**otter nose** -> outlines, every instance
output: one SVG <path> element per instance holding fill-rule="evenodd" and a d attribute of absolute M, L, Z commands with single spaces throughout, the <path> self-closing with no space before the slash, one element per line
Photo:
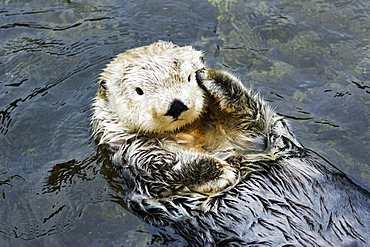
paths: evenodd
<path fill-rule="evenodd" d="M 177 119 L 181 114 L 183 112 L 189 109 L 184 103 L 176 99 L 175 98 L 171 104 L 170 109 L 166 112 L 165 116 L 171 116 L 175 119 Z"/>

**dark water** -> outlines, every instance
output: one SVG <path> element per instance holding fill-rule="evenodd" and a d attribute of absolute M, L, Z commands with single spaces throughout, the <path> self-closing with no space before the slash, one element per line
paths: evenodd
<path fill-rule="evenodd" d="M 370 2 L 366 0 L 297 1 L 185 0 L 88 1 L 0 0 L 0 246 L 181 246 L 185 243 L 175 234 L 165 234 L 160 230 L 143 223 L 128 211 L 122 201 L 124 191 L 101 150 L 97 150 L 89 131 L 90 106 L 97 88 L 95 83 L 101 70 L 112 57 L 130 48 L 149 44 L 160 39 L 172 41 L 180 45 L 192 45 L 206 52 L 208 67 L 229 70 L 238 75 L 247 85 L 257 89 L 283 115 L 290 119 L 296 134 L 304 145 L 318 152 L 348 174 L 363 186 L 370 186 L 370 12 Z"/>

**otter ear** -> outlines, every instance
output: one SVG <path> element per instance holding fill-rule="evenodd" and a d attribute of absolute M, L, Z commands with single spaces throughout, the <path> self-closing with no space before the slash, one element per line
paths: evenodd
<path fill-rule="evenodd" d="M 101 80 L 97 83 L 99 83 L 101 87 L 105 90 L 107 90 L 106 81 L 105 80 Z"/>

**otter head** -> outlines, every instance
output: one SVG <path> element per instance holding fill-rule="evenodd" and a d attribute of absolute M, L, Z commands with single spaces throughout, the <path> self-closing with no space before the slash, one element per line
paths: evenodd
<path fill-rule="evenodd" d="M 132 49 L 117 56 L 107 67 L 101 75 L 101 81 L 105 91 L 105 96 L 109 106 L 113 112 L 117 115 L 121 123 L 127 128 L 132 131 L 139 132 L 159 133 L 167 131 L 175 131 L 183 126 L 192 122 L 200 116 L 204 106 L 204 92 L 199 86 L 197 82 L 195 72 L 204 67 L 202 59 L 202 53 L 193 49 L 192 47 L 180 47 L 168 42 L 161 41 L 148 46 Z"/>

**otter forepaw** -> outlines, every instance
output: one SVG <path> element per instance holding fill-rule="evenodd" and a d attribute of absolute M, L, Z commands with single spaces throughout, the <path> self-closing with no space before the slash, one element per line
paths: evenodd
<path fill-rule="evenodd" d="M 233 184 L 236 183 L 236 182 L 238 178 L 238 173 L 236 169 L 231 165 L 227 164 L 224 164 L 223 169 L 223 173 L 220 178 L 221 181 L 219 181 L 221 184 L 226 183 L 223 187 L 223 188 Z M 223 179 L 223 183 L 222 181 Z"/>
<path fill-rule="evenodd" d="M 197 71 L 196 76 L 197 80 L 199 84 L 205 91 L 209 93 L 212 99 L 213 98 L 217 104 L 218 102 L 221 109 L 230 112 L 235 111 L 235 106 L 237 106 L 239 100 L 244 98 L 244 87 L 240 81 L 235 77 L 227 72 L 218 70 L 209 70 L 204 68 Z"/>
<path fill-rule="evenodd" d="M 213 80 L 217 71 L 213 70 L 210 70 L 203 68 L 196 72 L 196 77 L 197 81 L 201 88 L 202 88 L 214 97 L 220 100 L 223 96 L 222 89 L 220 83 L 223 83 L 220 81 Z"/>
<path fill-rule="evenodd" d="M 221 175 L 214 179 L 204 183 L 200 184 L 194 186 L 193 190 L 203 193 L 215 193 L 223 190 L 228 187 L 233 185 L 237 182 L 238 178 L 238 173 L 236 169 L 232 166 L 226 163 L 225 163 L 221 169 L 222 171 Z"/>

